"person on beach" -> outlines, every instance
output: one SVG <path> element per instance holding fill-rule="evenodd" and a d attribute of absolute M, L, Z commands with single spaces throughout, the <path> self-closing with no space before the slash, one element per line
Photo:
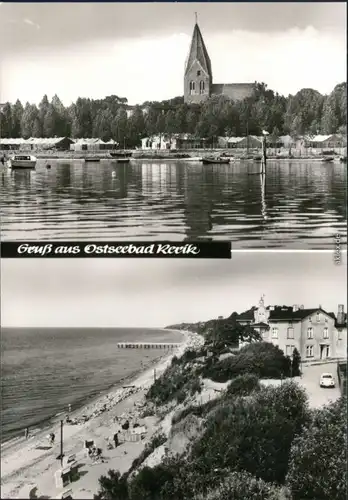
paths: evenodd
<path fill-rule="evenodd" d="M 51 446 L 53 446 L 55 439 L 55 434 L 52 432 L 50 435 L 50 442 Z"/>
<path fill-rule="evenodd" d="M 25 439 L 28 439 L 29 435 L 29 427 L 26 427 L 25 430 Z"/>
<path fill-rule="evenodd" d="M 119 444 L 118 431 L 117 433 L 115 433 L 113 438 L 115 445 L 115 447 L 116 449 Z"/>

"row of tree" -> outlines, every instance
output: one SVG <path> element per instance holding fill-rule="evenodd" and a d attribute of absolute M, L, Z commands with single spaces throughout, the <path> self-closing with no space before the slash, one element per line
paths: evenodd
<path fill-rule="evenodd" d="M 141 138 L 155 134 L 191 133 L 199 137 L 212 138 L 219 136 L 229 136 L 260 135 L 264 128 L 276 136 L 286 134 L 295 135 L 345 132 L 347 116 L 347 95 L 345 83 L 337 85 L 329 95 L 323 95 L 312 89 L 302 89 L 295 96 L 290 95 L 286 98 L 272 91 L 264 83 L 255 83 L 253 95 L 241 101 L 234 102 L 225 96 L 212 96 L 203 103 L 189 106 L 183 102 L 183 97 L 178 97 L 169 101 L 149 102 L 134 107 L 128 106 L 127 99 L 114 95 L 98 100 L 80 98 L 66 108 L 56 94 L 50 102 L 45 94 L 39 105 L 26 103 L 24 107 L 19 100 L 14 104 L 7 103 L 3 105 L 1 114 L 1 136 L 17 138 L 65 136 L 76 137 L 98 137 L 104 140 L 114 139 L 120 143 L 126 141 L 129 146 L 139 144 Z"/>

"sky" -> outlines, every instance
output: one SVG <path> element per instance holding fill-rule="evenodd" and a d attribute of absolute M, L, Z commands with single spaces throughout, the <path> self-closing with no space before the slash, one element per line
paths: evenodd
<path fill-rule="evenodd" d="M 266 305 L 303 305 L 307 307 L 322 307 L 329 312 L 337 312 L 337 304 L 347 304 L 346 271 L 346 259 L 341 266 L 334 266 L 332 253 L 258 253 L 234 253 L 231 260 L 202 260 L 132 259 L 1 259 L 1 307 L 2 327 L 160 327 L 182 322 L 196 322 L 229 315 L 233 312 L 242 312 L 257 304 L 264 293 Z"/>
<path fill-rule="evenodd" d="M 302 88 L 314 88 L 325 94 L 330 93 L 335 85 L 346 80 L 346 4 L 341 2 L 259 3 L 21 3 L 0 3 L 0 102 L 20 100 L 38 103 L 45 93 L 50 98 L 56 93 L 67 106 L 78 97 L 102 98 L 108 95 L 127 97 L 130 105 L 150 100 L 164 100 L 183 94 L 183 72 L 195 21 L 195 11 L 212 63 L 214 83 L 242 83 L 263 81 L 272 89 L 284 95 L 294 94 Z"/>

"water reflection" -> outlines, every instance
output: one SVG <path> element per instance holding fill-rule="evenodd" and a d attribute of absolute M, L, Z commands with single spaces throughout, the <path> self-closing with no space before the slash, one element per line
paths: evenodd
<path fill-rule="evenodd" d="M 231 239 L 235 248 L 333 248 L 333 236 L 339 231 L 345 244 L 346 238 L 346 225 L 345 194 L 346 174 L 345 165 L 303 162 L 289 163 L 268 163 L 266 177 L 258 175 L 259 164 L 204 165 L 191 162 L 134 162 L 127 165 L 106 161 L 95 163 L 52 161 L 52 168 L 47 170 L 44 162 L 38 162 L 36 172 L 4 170 L 0 178 L 2 201 L 2 239 L 117 239 L 121 240 L 162 239 L 180 240 L 197 239 Z"/>

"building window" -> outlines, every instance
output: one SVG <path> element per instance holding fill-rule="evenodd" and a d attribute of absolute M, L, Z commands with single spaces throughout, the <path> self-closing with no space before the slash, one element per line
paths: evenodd
<path fill-rule="evenodd" d="M 307 337 L 308 339 L 312 339 L 313 337 L 313 328 L 311 327 L 310 326 L 307 330 Z"/>
<path fill-rule="evenodd" d="M 306 348 L 306 356 L 307 358 L 312 357 L 314 356 L 314 352 L 313 345 L 307 345 Z"/>
<path fill-rule="evenodd" d="M 320 322 L 320 313 L 317 313 L 316 316 L 316 321 L 319 322 Z"/>
<path fill-rule="evenodd" d="M 289 339 L 293 339 L 294 337 L 294 331 L 293 327 L 289 327 L 287 330 L 287 338 Z"/>
<path fill-rule="evenodd" d="M 338 330 L 338 340 L 342 340 L 342 330 Z"/>
<path fill-rule="evenodd" d="M 308 321 L 310 322 L 308 323 L 312 323 L 312 320 L 310 316 Z"/>
<path fill-rule="evenodd" d="M 329 318 L 325 317 L 325 323 L 328 323 L 328 319 Z"/>
<path fill-rule="evenodd" d="M 272 328 L 272 339 L 278 339 L 278 328 Z"/>
<path fill-rule="evenodd" d="M 328 339 L 329 338 L 329 334 L 328 329 L 326 326 L 323 331 L 323 337 L 324 339 Z"/>
<path fill-rule="evenodd" d="M 269 332 L 266 330 L 265 329 L 262 333 L 262 338 L 267 339 L 269 336 Z"/>
<path fill-rule="evenodd" d="M 197 72 L 197 76 L 200 76 L 201 75 L 201 71 L 199 69 Z"/>
<path fill-rule="evenodd" d="M 203 94 L 205 89 L 205 85 L 204 81 L 200 81 L 199 87 L 200 93 L 201 94 Z"/>
<path fill-rule="evenodd" d="M 290 358 L 293 354 L 293 352 L 295 348 L 295 346 L 291 345 L 286 345 L 286 356 L 290 356 Z"/>
<path fill-rule="evenodd" d="M 195 82 L 191 81 L 189 85 L 190 91 L 190 93 L 191 95 L 195 93 Z"/>

